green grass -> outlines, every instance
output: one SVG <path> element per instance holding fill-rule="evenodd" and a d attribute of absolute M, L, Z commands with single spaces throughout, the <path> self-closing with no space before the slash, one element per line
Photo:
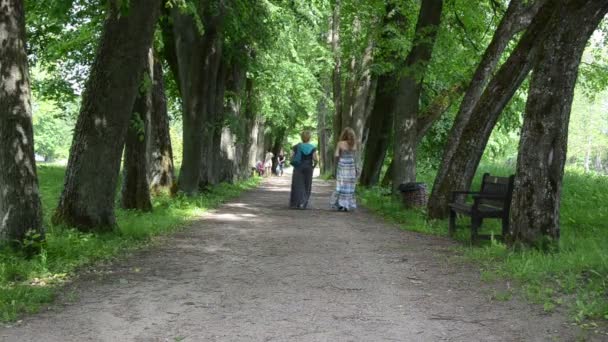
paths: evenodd
<path fill-rule="evenodd" d="M 154 210 L 150 214 L 118 209 L 116 213 L 119 228 L 115 232 L 103 234 L 88 234 L 64 227 L 51 225 L 50 217 L 57 203 L 63 184 L 64 168 L 55 166 L 40 166 L 39 171 L 39 178 L 46 230 L 46 241 L 40 254 L 30 259 L 7 248 L 0 249 L 0 321 L 11 321 L 23 314 L 36 312 L 43 305 L 52 301 L 59 285 L 69 279 L 79 267 L 111 259 L 126 251 L 146 245 L 155 236 L 172 232 L 210 208 L 216 207 L 228 199 L 236 197 L 243 191 L 255 187 L 258 183 L 258 179 L 254 179 L 234 185 L 224 184 L 218 185 L 203 195 L 191 198 L 162 196 L 154 198 Z"/>
<path fill-rule="evenodd" d="M 469 228 L 461 229 L 469 224 L 468 219 L 459 220 L 459 229 L 456 239 L 463 242 L 462 248 L 465 257 L 480 264 L 483 277 L 488 280 L 501 279 L 515 280 L 526 297 L 533 302 L 541 304 L 547 312 L 563 305 L 569 309 L 574 319 L 579 322 L 590 319 L 608 320 L 608 226 L 608 176 L 584 174 L 576 170 L 567 170 L 564 180 L 561 210 L 561 235 L 558 252 L 546 253 L 535 250 L 526 250 L 514 251 L 499 243 L 494 242 L 480 247 L 471 246 L 464 242 L 469 241 Z M 379 188 L 359 190 L 359 195 L 362 203 L 373 211 L 408 230 L 437 235 L 447 235 L 447 221 L 427 221 L 423 210 L 405 210 L 397 200 L 383 194 L 384 190 Z M 502 175 L 507 175 L 514 172 L 508 168 L 495 165 L 482 165 L 472 188 L 478 188 L 481 176 L 485 172 Z M 494 219 L 483 223 L 488 231 L 500 232 L 500 225 Z M 419 175 L 421 180 L 431 185 L 434 175 L 431 171 Z M 498 296 L 503 300 L 511 296 Z"/>

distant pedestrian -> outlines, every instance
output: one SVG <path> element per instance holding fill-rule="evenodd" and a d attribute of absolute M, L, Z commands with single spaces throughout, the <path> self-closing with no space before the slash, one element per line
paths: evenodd
<path fill-rule="evenodd" d="M 318 158 L 315 145 L 310 144 L 311 135 L 311 131 L 302 131 L 301 136 L 302 142 L 293 147 L 293 153 L 291 158 L 291 162 L 293 169 L 292 181 L 290 199 L 290 208 L 301 209 L 306 209 L 309 203 L 312 187 L 312 181 L 313 171 L 318 162 Z"/>
<path fill-rule="evenodd" d="M 277 158 L 277 164 L 276 173 L 278 176 L 282 176 L 284 171 L 286 157 L 284 152 L 281 148 L 281 150 Z"/>
<path fill-rule="evenodd" d="M 357 147 L 356 136 L 352 128 L 346 127 L 342 133 L 336 148 L 334 156 L 337 160 L 336 183 L 336 188 L 331 198 L 331 206 L 339 211 L 347 211 L 356 209 L 355 187 L 358 175 Z"/>

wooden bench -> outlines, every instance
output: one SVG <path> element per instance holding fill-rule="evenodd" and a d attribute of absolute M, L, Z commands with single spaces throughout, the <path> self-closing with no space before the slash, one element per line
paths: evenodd
<path fill-rule="evenodd" d="M 498 177 L 485 173 L 482 180 L 481 188 L 479 192 L 462 191 L 453 191 L 450 205 L 449 232 L 450 236 L 454 235 L 456 227 L 456 218 L 457 214 L 465 215 L 471 217 L 471 239 L 473 243 L 479 239 L 489 239 L 491 235 L 479 235 L 478 231 L 482 225 L 483 219 L 490 218 L 502 219 L 502 236 L 495 236 L 504 239 L 509 233 L 509 214 L 513 189 L 514 179 L 514 175 L 507 177 Z M 467 203 L 465 198 L 469 195 L 473 197 L 473 203 Z"/>

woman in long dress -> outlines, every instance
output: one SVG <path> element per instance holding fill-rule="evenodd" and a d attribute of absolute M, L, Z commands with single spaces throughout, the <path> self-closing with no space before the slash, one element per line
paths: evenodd
<path fill-rule="evenodd" d="M 358 175 L 357 154 L 357 148 L 356 137 L 353 129 L 347 126 L 342 133 L 336 148 L 334 156 L 337 160 L 336 183 L 336 188 L 331 199 L 331 206 L 339 211 L 347 211 L 356 209 L 355 187 Z"/>
<path fill-rule="evenodd" d="M 293 147 L 292 162 L 292 166 L 294 160 L 298 159 L 298 163 L 294 165 L 292 179 L 290 199 L 290 208 L 299 209 L 306 209 L 309 203 L 312 187 L 312 181 L 313 171 L 318 161 L 318 158 L 315 145 L 310 144 L 311 135 L 311 131 L 304 131 L 301 135 L 302 142 Z"/>

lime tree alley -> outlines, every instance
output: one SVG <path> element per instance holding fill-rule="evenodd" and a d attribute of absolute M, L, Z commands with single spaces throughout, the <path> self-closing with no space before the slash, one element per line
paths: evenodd
<path fill-rule="evenodd" d="M 354 127 L 361 147 L 361 183 L 370 186 L 382 183 L 396 190 L 400 184 L 417 181 L 417 169 L 424 166 L 438 170 L 427 210 L 430 218 L 444 218 L 451 189 L 468 189 L 484 154 L 514 144 L 512 139 L 498 146 L 490 141 L 492 136 L 522 136 L 517 158 L 516 189 L 512 205 L 513 241 L 537 246 L 559 238 L 559 209 L 570 113 L 576 83 L 584 84 L 587 93 L 601 93 L 606 84 L 603 49 L 593 47 L 593 32 L 602 41 L 601 22 L 608 9 L 608 1 L 576 0 L 494 0 L 482 1 L 450 0 L 312 0 L 308 1 L 184 0 L 9 0 L 4 8 L 2 29 L 8 43 L 2 46 L 2 100 L 0 108 L 0 219 L 0 238 L 9 241 L 23 240 L 29 232 L 43 236 L 34 152 L 49 159 L 68 158 L 62 197 L 52 215 L 53 222 L 96 233 L 116 228 L 115 205 L 142 211 L 152 210 L 152 197 L 163 192 L 196 195 L 214 184 L 239 181 L 251 175 L 251 167 L 267 152 L 289 148 L 290 138 L 303 128 L 317 131 L 322 171 L 328 175 L 333 169 L 332 148 L 344 127 Z"/>

